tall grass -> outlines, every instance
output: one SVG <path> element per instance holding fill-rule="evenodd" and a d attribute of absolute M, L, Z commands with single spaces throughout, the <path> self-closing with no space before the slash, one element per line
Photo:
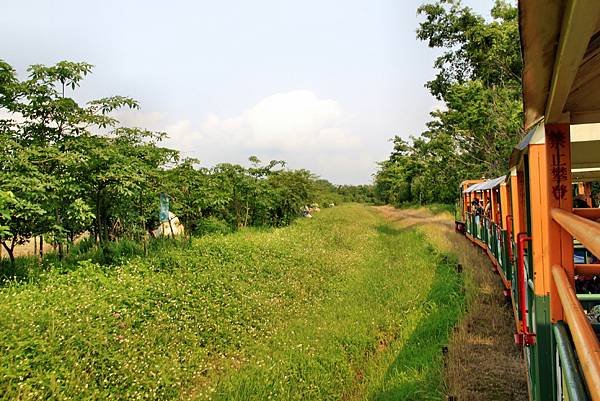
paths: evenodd
<path fill-rule="evenodd" d="M 460 276 L 454 272 L 454 260 L 433 250 L 416 231 L 395 229 L 366 206 L 350 205 L 326 210 L 283 229 L 245 230 L 228 235 L 205 236 L 184 247 L 164 247 L 145 258 L 133 256 L 128 262 L 108 270 L 88 261 L 78 261 L 78 268 L 67 274 L 45 271 L 39 283 L 11 283 L 0 291 L 0 393 L 4 399 L 160 399 L 287 400 L 390 399 L 419 400 L 442 399 L 442 348 L 464 307 Z"/>
<path fill-rule="evenodd" d="M 0 286 L 9 281 L 22 281 L 37 282 L 44 277 L 42 273 L 50 271 L 65 273 L 79 268 L 81 262 L 91 262 L 108 269 L 115 266 L 126 264 L 131 258 L 143 256 L 147 252 L 153 252 L 162 253 L 165 249 L 184 248 L 189 246 L 189 241 L 185 238 L 152 238 L 147 242 L 145 251 L 143 242 L 127 239 L 120 239 L 97 245 L 93 239 L 89 238 L 84 239 L 74 244 L 70 244 L 69 250 L 61 260 L 56 251 L 46 252 L 42 260 L 37 256 L 30 255 L 17 257 L 13 266 L 7 258 L 0 259 Z"/>

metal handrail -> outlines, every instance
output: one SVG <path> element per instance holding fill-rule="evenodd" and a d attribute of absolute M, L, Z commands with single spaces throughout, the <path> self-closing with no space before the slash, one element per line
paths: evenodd
<path fill-rule="evenodd" d="M 567 322 L 584 375 L 588 389 L 593 401 L 600 401 L 600 344 L 590 323 L 586 316 L 580 303 L 563 267 L 556 265 L 552 267 L 552 273 L 557 290 L 563 308 L 565 320 Z"/>
<path fill-rule="evenodd" d="M 576 294 L 578 300 L 581 301 L 593 301 L 595 302 L 600 301 L 600 294 L 584 294 L 578 293 L 580 294 Z"/>
<path fill-rule="evenodd" d="M 551 210 L 551 217 L 564 229 L 583 244 L 583 245 L 597 257 L 600 257 L 600 223 L 578 216 L 576 214 L 560 209 L 555 208 Z"/>
<path fill-rule="evenodd" d="M 569 397 L 568 399 L 572 401 L 587 401 L 588 399 L 578 368 L 575 354 L 570 343 L 568 331 L 563 321 L 558 321 L 553 327 L 554 336 L 556 341 L 557 353 L 559 357 L 566 384 L 566 390 Z"/>

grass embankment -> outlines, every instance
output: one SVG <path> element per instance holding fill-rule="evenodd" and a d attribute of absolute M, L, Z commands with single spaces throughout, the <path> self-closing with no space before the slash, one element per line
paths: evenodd
<path fill-rule="evenodd" d="M 456 255 L 464 269 L 463 274 L 467 311 L 457 327 L 450 341 L 446 360 L 445 379 L 448 397 L 463 401 L 528 401 L 526 372 L 523 358 L 519 348 L 513 344 L 514 316 L 502 293 L 503 287 L 500 279 L 492 269 L 492 264 L 479 247 L 474 246 L 465 238 L 454 231 L 453 216 L 444 207 L 412 209 L 399 209 L 386 206 L 376 208 L 399 229 L 413 228 L 423 233 L 431 244 L 442 251 Z"/>
<path fill-rule="evenodd" d="M 88 262 L 69 274 L 49 274 L 36 283 L 10 285 L 0 290 L 0 393 L 4 399 L 129 399 L 323 400 L 356 399 L 433 400 L 443 398 L 443 348 L 463 309 L 462 283 L 452 260 L 434 251 L 416 230 L 396 228 L 372 209 L 357 204 L 325 210 L 312 219 L 304 219 L 284 229 L 242 231 L 228 236 L 211 236 L 195 239 L 188 249 L 172 249 L 107 270 Z"/>

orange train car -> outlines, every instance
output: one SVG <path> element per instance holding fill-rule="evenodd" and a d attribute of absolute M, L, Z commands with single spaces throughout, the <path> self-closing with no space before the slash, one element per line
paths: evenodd
<path fill-rule="evenodd" d="M 585 400 L 600 401 L 600 209 L 594 202 L 591 183 L 600 181 L 600 1 L 520 0 L 519 5 L 519 22 L 524 67 L 523 76 L 524 127 L 527 134 L 515 148 L 510 158 L 507 175 L 491 180 L 472 180 L 461 183 L 460 216 L 456 222 L 457 230 L 464 232 L 467 238 L 486 252 L 504 283 L 505 293 L 511 300 L 515 318 L 515 342 L 522 347 L 526 362 L 530 399 L 538 401 Z"/>

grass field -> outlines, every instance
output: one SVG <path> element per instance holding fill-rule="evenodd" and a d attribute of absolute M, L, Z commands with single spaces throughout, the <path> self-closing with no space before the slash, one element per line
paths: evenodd
<path fill-rule="evenodd" d="M 69 274 L 48 273 L 39 282 L 9 285 L 0 290 L 0 396 L 4 399 L 85 399 L 348 400 L 441 400 L 443 396 L 443 348 L 465 307 L 461 276 L 455 272 L 454 259 L 438 253 L 424 240 L 424 235 L 410 228 L 400 229 L 368 206 L 348 205 L 322 211 L 314 219 L 303 219 L 286 228 L 267 230 L 245 230 L 231 235 L 199 237 L 187 248 L 176 247 L 108 269 L 86 262 Z"/>
<path fill-rule="evenodd" d="M 514 317 L 512 309 L 503 296 L 503 286 L 497 274 L 493 271 L 491 262 L 479 247 L 475 247 L 463 236 L 455 232 L 452 216 L 444 207 L 399 209 L 388 206 L 381 206 L 376 209 L 398 228 L 403 229 L 410 228 L 417 229 L 426 236 L 427 240 L 439 250 L 457 255 L 459 263 L 463 266 L 463 283 L 466 299 L 467 311 L 455 328 L 449 344 L 445 361 L 446 367 L 444 371 L 447 397 L 463 401 L 529 401 L 525 363 L 521 348 L 516 346 L 513 341 Z"/>

